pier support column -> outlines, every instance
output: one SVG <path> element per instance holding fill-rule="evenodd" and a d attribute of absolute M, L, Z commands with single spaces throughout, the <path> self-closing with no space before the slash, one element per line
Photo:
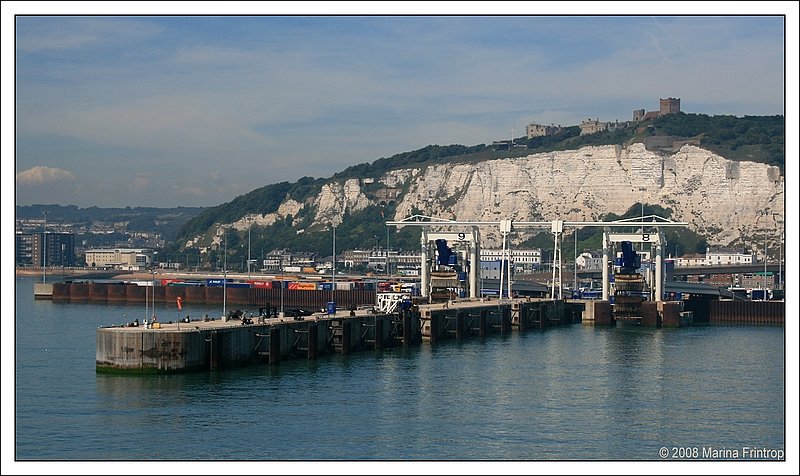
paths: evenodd
<path fill-rule="evenodd" d="M 411 313 L 407 312 L 403 312 L 403 318 L 402 316 L 403 324 L 403 346 L 406 347 L 410 346 L 412 339 L 412 317 Z"/>
<path fill-rule="evenodd" d="M 462 310 L 456 314 L 456 336 L 457 340 L 462 340 L 465 336 L 465 314 Z"/>
<path fill-rule="evenodd" d="M 511 310 L 509 306 L 504 306 L 501 310 L 501 334 L 511 333 Z"/>
<path fill-rule="evenodd" d="M 270 330 L 269 339 L 269 365 L 279 364 L 281 357 L 281 328 L 277 326 L 272 326 Z"/>
<path fill-rule="evenodd" d="M 315 322 L 309 322 L 307 328 L 308 350 L 308 359 L 313 360 L 317 359 L 318 355 L 318 324 Z"/>
<path fill-rule="evenodd" d="M 662 251 L 662 244 L 663 240 L 659 231 L 659 240 L 656 246 L 655 269 L 655 301 L 662 301 L 663 295 L 663 289 L 662 285 L 663 281 L 663 274 Z"/>
<path fill-rule="evenodd" d="M 544 309 L 544 305 L 542 303 L 537 309 L 539 320 L 539 330 L 545 330 L 547 326 L 548 322 L 548 318 L 546 309 Z M 552 308 L 555 312 L 555 302 L 553 302 L 553 306 Z"/>
<path fill-rule="evenodd" d="M 350 354 L 351 330 L 350 322 L 346 319 L 342 319 L 341 324 L 341 329 L 342 333 L 341 340 L 341 351 L 342 355 L 346 355 Z"/>
<path fill-rule="evenodd" d="M 485 337 L 487 334 L 487 309 L 481 309 L 479 316 L 479 333 L 480 337 Z"/>
<path fill-rule="evenodd" d="M 610 281 L 609 274 L 609 235 L 608 237 L 609 229 L 604 227 L 602 239 L 603 240 L 602 259 L 602 294 L 601 298 L 604 302 L 609 300 Z"/>
<path fill-rule="evenodd" d="M 680 327 L 680 317 L 681 303 L 669 302 L 664 302 L 662 308 L 662 313 L 663 317 L 662 324 L 663 327 Z"/>
<path fill-rule="evenodd" d="M 438 341 L 440 330 L 440 318 L 438 314 L 434 313 L 430 313 L 430 322 L 429 320 L 430 328 L 430 344 L 435 345 Z"/>
<path fill-rule="evenodd" d="M 470 298 L 475 299 L 478 297 L 479 275 L 480 264 L 479 257 L 479 239 L 477 227 L 472 227 L 473 242 L 470 248 L 470 267 L 469 280 Z"/>
<path fill-rule="evenodd" d="M 522 333 L 526 332 L 528 327 L 528 321 L 532 312 L 531 308 L 527 306 L 520 305 L 518 311 L 519 320 L 518 325 L 518 332 Z"/>
<path fill-rule="evenodd" d="M 375 324 L 374 328 L 375 334 L 375 350 L 383 350 L 384 321 L 383 316 L 375 316 Z"/>
<path fill-rule="evenodd" d="M 427 248 L 428 244 L 427 233 L 424 227 L 421 233 L 421 253 L 420 255 L 421 261 L 420 278 L 421 276 L 420 291 L 420 295 L 424 298 L 429 298 L 428 283 L 429 278 L 428 257 L 428 253 Z"/>
<path fill-rule="evenodd" d="M 650 301 L 648 302 L 643 302 L 641 308 L 642 317 L 641 322 L 642 327 L 658 327 L 658 312 L 657 303 L 654 301 Z"/>
<path fill-rule="evenodd" d="M 609 301 L 587 301 L 586 308 L 590 315 L 594 316 L 594 326 L 610 326 L 615 324 L 611 310 L 611 306 Z"/>

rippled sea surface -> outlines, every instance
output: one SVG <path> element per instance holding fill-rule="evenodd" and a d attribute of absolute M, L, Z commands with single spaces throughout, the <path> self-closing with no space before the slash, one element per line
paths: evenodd
<path fill-rule="evenodd" d="M 784 449 L 785 429 L 784 329 L 779 327 L 701 326 L 680 329 L 598 328 L 579 324 L 539 331 L 414 346 L 410 348 L 321 357 L 316 361 L 284 361 L 280 365 L 166 376 L 109 376 L 95 373 L 95 337 L 97 327 L 122 323 L 145 315 L 144 307 L 90 304 L 69 304 L 33 299 L 33 278 L 16 278 L 15 459 L 19 461 L 128 460 L 244 460 L 248 461 L 385 460 L 435 461 L 446 460 L 534 461 L 659 460 L 661 447 L 733 448 L 752 447 Z M 162 321 L 180 317 L 176 308 L 156 309 Z M 186 311 L 198 316 L 222 310 L 200 307 Z"/>

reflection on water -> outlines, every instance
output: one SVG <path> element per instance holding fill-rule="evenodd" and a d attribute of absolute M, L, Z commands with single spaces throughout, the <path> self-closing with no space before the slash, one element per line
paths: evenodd
<path fill-rule="evenodd" d="M 95 373 L 95 328 L 124 321 L 142 310 L 120 305 L 60 304 L 32 299 L 32 280 L 18 279 L 16 327 L 16 457 L 21 460 L 482 460 L 659 460 L 659 447 L 676 445 L 759 446 L 784 447 L 784 337 L 782 328 L 708 326 L 684 329 L 600 328 L 579 325 L 455 342 L 324 357 L 314 361 L 286 361 L 277 366 L 257 365 L 241 369 L 163 376 L 121 376 Z M 176 311 L 165 307 L 160 316 Z"/>

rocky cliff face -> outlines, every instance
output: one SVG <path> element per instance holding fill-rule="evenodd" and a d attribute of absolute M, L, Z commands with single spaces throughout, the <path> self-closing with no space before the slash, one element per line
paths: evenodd
<path fill-rule="evenodd" d="M 667 154 L 647 150 L 642 143 L 628 146 L 597 146 L 568 151 L 533 154 L 526 157 L 494 160 L 473 164 L 445 164 L 391 171 L 375 180 L 357 179 L 327 183 L 310 205 L 316 208 L 316 224 L 338 224 L 345 211 L 357 211 L 367 206 L 389 200 L 396 200 L 397 214 L 389 219 L 400 220 L 411 215 L 413 210 L 423 214 L 447 219 L 493 221 L 508 219 L 527 221 L 597 221 L 607 213 L 623 214 L 635 203 L 655 204 L 674 210 L 673 219 L 688 222 L 691 228 L 706 236 L 711 245 L 731 246 L 763 241 L 765 229 L 771 234 L 770 241 L 777 242 L 784 219 L 784 179 L 778 168 L 758 163 L 731 161 L 695 146 L 685 145 L 677 153 Z M 254 222 L 269 223 L 302 205 L 294 201 L 274 214 L 244 218 L 238 225 Z M 497 233 L 481 232 L 486 246 L 498 238 Z"/>

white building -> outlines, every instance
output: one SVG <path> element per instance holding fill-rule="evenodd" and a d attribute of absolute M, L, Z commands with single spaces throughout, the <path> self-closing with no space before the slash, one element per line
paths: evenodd
<path fill-rule="evenodd" d="M 144 269 L 150 266 L 153 261 L 153 251 L 149 249 L 140 249 L 115 248 L 111 249 L 86 249 L 85 255 L 86 266 L 91 267 L 107 268 L 127 270 L 131 271 Z"/>
<path fill-rule="evenodd" d="M 709 247 L 705 255 L 698 254 L 686 255 L 675 259 L 675 266 L 678 267 L 718 266 L 723 265 L 749 265 L 756 262 L 755 258 L 753 254 L 727 249 L 711 250 Z"/>
<path fill-rule="evenodd" d="M 706 256 L 698 254 L 692 254 L 690 255 L 686 255 L 679 257 L 674 258 L 675 267 L 687 267 L 706 266 Z"/>
<path fill-rule="evenodd" d="M 752 253 L 746 253 L 728 249 L 721 249 L 713 251 L 708 247 L 705 259 L 705 266 L 730 265 L 747 265 L 751 264 L 755 261 Z"/>
<path fill-rule="evenodd" d="M 510 260 L 512 268 L 518 271 L 529 271 L 538 268 L 541 264 L 541 249 L 515 249 L 506 250 L 506 254 L 510 252 Z M 488 249 L 480 248 L 480 261 L 485 262 L 500 261 L 503 257 L 503 249 Z"/>
<path fill-rule="evenodd" d="M 593 251 L 587 251 L 580 254 L 576 259 L 576 264 L 579 269 L 586 271 L 591 271 L 602 270 L 602 256 L 600 253 Z"/>

